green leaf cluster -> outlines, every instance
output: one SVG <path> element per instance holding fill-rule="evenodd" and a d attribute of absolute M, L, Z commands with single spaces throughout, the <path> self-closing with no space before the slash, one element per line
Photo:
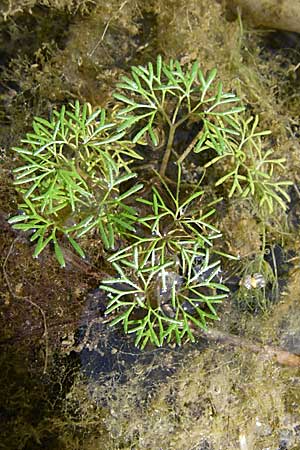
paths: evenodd
<path fill-rule="evenodd" d="M 65 265 L 64 252 L 60 242 L 64 237 L 81 257 L 85 256 L 79 240 L 87 233 L 97 231 L 101 239 L 105 256 L 116 274 L 102 281 L 101 288 L 108 293 L 109 301 L 107 312 L 113 325 L 122 324 L 126 333 L 135 333 L 137 345 L 144 348 L 149 342 L 159 347 L 166 341 L 181 344 L 183 340 L 194 340 L 196 328 L 206 329 L 208 320 L 218 320 L 216 307 L 227 295 L 227 289 L 220 278 L 220 256 L 231 257 L 216 251 L 215 241 L 222 235 L 213 223 L 214 207 L 221 199 L 207 201 L 205 182 L 209 166 L 222 170 L 215 186 L 223 186 L 228 198 L 238 195 L 254 202 L 263 213 L 274 213 L 276 205 L 285 210 L 289 197 L 286 191 L 291 182 L 279 180 L 276 169 L 285 169 L 284 158 L 274 158 L 272 149 L 265 150 L 264 138 L 270 132 L 258 130 L 259 117 L 247 117 L 237 95 L 225 92 L 214 68 L 205 74 L 196 62 L 190 67 L 183 67 L 176 61 L 164 62 L 159 55 L 156 61 L 145 66 L 132 67 L 130 75 L 122 77 L 113 96 L 117 103 L 110 114 L 103 108 L 94 109 L 88 104 L 82 105 L 78 102 L 53 112 L 49 120 L 36 117 L 32 129 L 14 150 L 19 156 L 21 163 L 14 171 L 15 184 L 22 197 L 19 214 L 8 220 L 17 229 L 31 232 L 30 240 L 36 242 L 34 257 L 39 255 L 51 243 L 61 267 Z M 152 170 L 156 181 L 145 196 L 136 197 L 144 185 L 135 181 L 138 176 L 133 169 L 133 162 L 143 159 L 139 151 L 141 143 L 162 150 L 160 171 Z M 183 192 L 182 167 L 185 159 L 192 153 L 206 152 L 208 156 L 199 182 Z M 176 153 L 174 148 L 176 131 L 196 124 L 196 135 L 190 144 Z M 166 177 L 171 158 L 177 157 L 177 180 Z M 117 238 L 122 247 L 108 257 L 106 250 L 115 251 Z M 159 143 L 162 130 L 166 139 Z"/>
<path fill-rule="evenodd" d="M 185 123 L 195 121 L 203 124 L 204 129 L 210 130 L 217 128 L 218 117 L 223 117 L 224 121 L 226 116 L 245 110 L 241 105 L 236 105 L 239 99 L 232 93 L 224 93 L 222 83 L 216 80 L 217 70 L 213 69 L 205 76 L 196 61 L 190 69 L 183 69 L 178 61 L 171 60 L 167 64 L 159 55 L 154 66 L 150 61 L 146 67 L 141 66 L 131 67 L 131 77 L 123 76 L 122 82 L 117 85 L 120 91 L 114 94 L 115 98 L 125 106 L 118 111 L 117 118 L 122 122 L 118 128 L 120 132 L 129 128 L 134 129 L 133 142 L 143 142 L 148 135 L 154 146 L 158 146 L 159 140 L 157 132 L 158 127 L 167 126 L 169 130 L 169 137 L 160 171 L 161 176 L 165 174 L 172 149 L 173 140 L 176 130 Z M 199 138 L 196 142 L 195 150 L 201 146 L 203 131 L 199 130 Z"/>
<path fill-rule="evenodd" d="M 149 342 L 160 347 L 165 340 L 169 342 L 174 340 L 179 346 L 183 339 L 194 341 L 194 328 L 206 329 L 208 319 L 217 320 L 218 316 L 214 306 L 226 297 L 228 289 L 219 281 L 220 262 L 213 248 L 213 241 L 220 237 L 220 233 L 209 221 L 215 211 L 211 205 L 206 205 L 206 211 L 201 211 L 200 206 L 204 191 L 196 189 L 188 195 L 182 195 L 180 191 L 181 183 L 181 167 L 178 165 L 178 174 L 175 192 L 161 179 L 161 193 L 156 186 L 152 186 L 152 195 L 149 199 L 137 198 L 138 202 L 142 204 L 149 213 L 137 218 L 137 223 L 141 230 L 140 235 L 131 235 L 132 244 L 122 249 L 109 258 L 116 272 L 116 276 L 104 281 L 101 286 L 111 297 L 106 314 L 113 314 L 112 326 L 121 322 L 126 333 L 136 333 L 135 343 L 143 348 Z"/>
<path fill-rule="evenodd" d="M 285 158 L 276 158 L 273 156 L 274 152 L 272 148 L 264 149 L 262 139 L 265 136 L 270 135 L 270 130 L 260 131 L 258 129 L 259 120 L 258 116 L 250 117 L 246 119 L 239 115 L 230 118 L 230 123 L 232 127 L 232 132 L 228 133 L 224 128 L 213 134 L 208 137 L 205 143 L 205 149 L 211 149 L 216 151 L 218 155 L 212 158 L 206 165 L 207 168 L 221 161 L 223 165 L 228 163 L 228 169 L 224 175 L 216 182 L 216 187 L 225 183 L 228 187 L 228 197 L 231 198 L 235 193 L 243 198 L 250 198 L 254 200 L 262 214 L 273 214 L 276 204 L 285 211 L 290 198 L 286 190 L 288 186 L 293 184 L 289 181 L 283 180 L 278 180 L 275 174 L 275 168 L 285 170 Z M 222 147 L 215 144 L 216 140 L 221 141 Z"/>
<path fill-rule="evenodd" d="M 201 248 L 196 244 L 192 247 L 183 247 L 181 253 L 184 257 L 181 262 L 176 262 L 173 255 L 166 256 L 164 264 L 160 260 L 160 249 L 156 248 L 151 254 L 141 245 L 134 245 L 109 258 L 118 276 L 104 280 L 101 287 L 109 293 L 110 299 L 106 314 L 115 314 L 112 325 L 122 322 L 125 333 L 135 333 L 135 344 L 144 348 L 148 342 L 160 347 L 165 341 L 170 342 L 174 340 L 179 346 L 183 339 L 195 341 L 194 332 L 195 328 L 206 329 L 208 319 L 213 320 L 219 319 L 214 305 L 222 302 L 228 290 L 223 284 L 215 281 L 220 269 L 220 261 L 211 262 L 209 250 Z M 159 256 L 156 261 L 156 252 Z"/>
<path fill-rule="evenodd" d="M 127 76 L 122 76 L 122 82 L 117 85 L 121 92 L 115 93 L 114 97 L 126 105 L 118 112 L 118 118 L 122 120 L 119 130 L 123 130 L 137 124 L 139 129 L 133 138 L 133 142 L 137 142 L 147 133 L 155 146 L 159 142 L 155 132 L 155 127 L 162 119 L 171 127 L 178 126 L 188 120 L 203 120 L 206 124 L 214 116 L 231 114 L 242 111 L 244 107 L 232 107 L 231 104 L 237 102 L 238 98 L 233 93 L 224 93 L 221 82 L 216 83 L 217 70 L 213 69 L 205 76 L 199 66 L 198 62 L 194 63 L 191 69 L 183 69 L 178 61 L 169 60 L 169 63 L 163 62 L 159 55 L 155 64 L 149 63 L 146 67 L 140 66 L 131 68 L 131 79 Z M 230 107 L 222 110 L 220 106 L 230 104 Z"/>
<path fill-rule="evenodd" d="M 127 190 L 120 192 L 120 186 L 137 177 L 128 167 L 131 161 L 140 157 L 128 142 L 121 140 L 124 134 L 117 131 L 116 124 L 107 120 L 104 108 L 93 111 L 90 104 L 80 105 L 78 101 L 67 110 L 64 105 L 60 111 L 54 111 L 49 121 L 38 117 L 33 121 L 33 132 L 28 133 L 22 141 L 23 147 L 14 147 L 24 164 L 14 170 L 15 183 L 24 200 L 19 206 L 21 213 L 8 220 L 17 229 L 33 232 L 30 239 L 37 242 L 33 255 L 37 257 L 49 243 L 53 243 L 56 256 L 61 266 L 66 265 L 58 237 L 64 235 L 79 255 L 84 257 L 84 253 L 77 240 L 91 230 L 97 229 L 106 249 L 114 249 L 116 236 L 134 230 L 135 212 L 134 208 L 126 204 L 126 198 L 130 197 L 142 187 L 141 183 L 135 183 Z"/>

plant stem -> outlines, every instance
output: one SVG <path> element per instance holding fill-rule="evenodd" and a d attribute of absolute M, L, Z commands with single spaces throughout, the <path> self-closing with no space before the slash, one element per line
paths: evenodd
<path fill-rule="evenodd" d="M 203 131 L 202 128 L 197 134 L 189 145 L 186 149 L 182 154 L 176 163 L 181 164 L 184 160 L 189 154 L 192 150 L 195 145 L 199 139 L 200 136 Z"/>
<path fill-rule="evenodd" d="M 253 342 L 243 338 L 244 337 L 229 334 L 220 330 L 214 329 L 209 329 L 211 330 L 202 331 L 201 330 L 199 334 L 205 338 L 210 341 L 214 341 L 222 343 L 236 347 L 240 347 L 250 352 L 258 353 L 262 357 L 267 360 L 274 359 L 278 363 L 282 365 L 293 367 L 300 367 L 300 356 L 280 348 L 269 345 L 265 345 L 261 343 L 257 342 Z"/>
<path fill-rule="evenodd" d="M 161 165 L 159 174 L 160 174 L 161 177 L 164 177 L 167 167 L 170 157 L 172 149 L 175 133 L 177 126 L 175 125 L 170 125 L 170 127 L 167 145 L 163 158 Z"/>

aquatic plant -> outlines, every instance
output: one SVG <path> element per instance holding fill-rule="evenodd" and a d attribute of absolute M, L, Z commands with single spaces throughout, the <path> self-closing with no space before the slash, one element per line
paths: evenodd
<path fill-rule="evenodd" d="M 119 131 L 134 127 L 133 142 L 140 142 L 148 135 L 154 146 L 159 145 L 159 135 L 156 131 L 167 126 L 168 130 L 165 149 L 159 173 L 164 177 L 172 150 L 176 131 L 189 123 L 199 123 L 199 131 L 192 144 L 186 149 L 181 157 L 180 162 L 192 149 L 196 152 L 200 150 L 206 137 L 219 131 L 220 127 L 228 133 L 235 133 L 235 130 L 226 129 L 225 124 L 228 116 L 243 111 L 244 107 L 240 104 L 237 96 L 232 93 L 224 93 L 221 81 L 216 82 L 217 69 L 213 69 L 205 76 L 196 61 L 190 69 L 183 69 L 178 61 L 171 60 L 167 63 L 163 61 L 161 56 L 157 56 L 156 65 L 149 62 L 147 66 L 135 66 L 131 68 L 131 79 L 127 76 L 122 76 L 122 82 L 116 85 L 120 91 L 114 94 L 114 98 L 126 105 L 118 111 L 117 118 L 122 121 Z M 218 145 L 223 145 L 221 133 L 219 133 Z M 220 117 L 222 121 L 220 126 Z"/>
<path fill-rule="evenodd" d="M 195 186 L 190 194 L 181 194 L 182 176 L 182 170 L 180 165 L 178 165 L 176 187 L 174 193 L 170 188 L 166 182 L 157 174 L 160 184 L 160 189 L 152 185 L 152 196 L 147 199 L 138 197 L 136 201 L 142 204 L 148 213 L 142 216 L 137 217 L 137 224 L 142 225 L 141 236 L 137 235 L 132 236 L 132 239 L 142 245 L 147 252 L 151 253 L 160 247 L 159 260 L 163 264 L 168 254 L 176 255 L 183 260 L 183 251 L 185 247 L 197 246 L 200 248 L 212 248 L 214 240 L 220 237 L 221 233 L 210 223 L 209 219 L 215 212 L 213 204 L 219 202 L 203 202 L 204 190 L 199 189 L 199 186 Z"/>
<path fill-rule="evenodd" d="M 244 262 L 241 272 L 240 284 L 239 288 L 235 293 L 233 297 L 241 309 L 252 311 L 266 311 L 271 301 L 277 298 L 278 294 L 278 283 L 277 274 L 272 268 L 270 264 L 264 259 L 262 254 L 258 254 L 255 258 Z"/>
<path fill-rule="evenodd" d="M 14 170 L 15 183 L 24 200 L 19 206 L 20 214 L 9 219 L 14 228 L 32 233 L 30 240 L 37 242 L 34 252 L 36 258 L 49 243 L 53 243 L 56 256 L 61 266 L 65 265 L 63 253 L 59 244 L 59 236 L 64 235 L 82 258 L 85 254 L 76 240 L 92 229 L 98 229 L 105 248 L 114 248 L 115 236 L 134 229 L 135 210 L 123 201 L 142 187 L 140 183 L 121 193 L 120 186 L 136 176 L 128 167 L 131 159 L 140 158 L 127 141 L 121 141 L 124 133 L 117 132 L 115 123 L 107 121 L 105 109 L 92 110 L 89 104 L 80 105 L 78 101 L 68 109 L 63 106 L 60 111 L 54 111 L 50 120 L 37 117 L 33 123 L 33 132 L 27 133 L 26 138 L 21 141 L 25 146 L 12 148 L 25 163 Z"/>
<path fill-rule="evenodd" d="M 225 298 L 228 291 L 220 276 L 220 257 L 230 258 L 228 254 L 217 251 L 215 241 L 222 235 L 213 223 L 214 206 L 223 199 L 215 193 L 208 196 L 206 187 L 210 182 L 206 175 L 210 166 L 218 167 L 216 186 L 222 186 L 229 200 L 235 193 L 252 201 L 264 216 L 266 211 L 273 214 L 277 203 L 284 211 L 289 197 L 286 190 L 290 182 L 278 180 L 274 173 L 277 167 L 284 169 L 284 158 L 272 158 L 273 150 L 265 150 L 261 137 L 268 135 L 270 131 L 258 131 L 258 117 L 245 117 L 244 108 L 234 93 L 223 93 L 222 82 L 216 82 L 217 73 L 215 69 L 204 75 L 196 61 L 191 68 L 182 68 L 178 61 L 164 62 L 159 55 L 156 63 L 131 68 L 131 77 L 123 76 L 113 96 L 117 102 L 108 118 L 105 110 L 101 108 L 95 110 L 88 104 L 81 106 L 78 101 L 72 106 L 53 112 L 50 120 L 35 118 L 33 129 L 22 141 L 23 146 L 14 148 L 24 164 L 14 170 L 15 183 L 24 200 L 19 206 L 22 213 L 8 220 L 15 228 L 31 232 L 31 241 L 37 241 L 33 256 L 38 256 L 49 243 L 53 243 L 56 256 L 62 267 L 65 263 L 59 240 L 65 237 L 80 256 L 85 256 L 78 239 L 96 229 L 101 237 L 105 260 L 110 264 L 116 274 L 102 281 L 101 288 L 108 292 L 109 302 L 106 314 L 112 318 L 111 325 L 122 323 L 126 333 L 136 333 L 136 345 L 143 347 L 149 342 L 159 346 L 174 339 L 178 344 L 187 339 L 194 340 L 194 328 L 206 328 L 208 319 L 218 319 L 215 305 Z M 141 159 L 140 145 L 150 145 L 149 151 L 156 148 L 161 154 L 159 171 L 152 167 L 151 186 L 143 190 L 143 196 L 135 197 L 144 185 L 133 182 L 137 175 L 133 169 L 132 162 Z M 187 186 L 182 179 L 182 164 L 192 152 L 207 153 L 203 171 L 196 183 Z M 187 129 L 196 124 L 196 132 L 190 143 L 177 154 L 174 149 L 176 133 L 180 129 Z M 166 174 L 171 159 L 175 155 L 177 176 Z M 143 166 L 136 165 L 136 172 L 141 171 Z M 118 241 L 119 250 L 115 251 L 116 237 Z M 105 250 L 114 250 L 112 255 Z"/>
<path fill-rule="evenodd" d="M 168 343 L 173 339 L 180 345 L 183 339 L 194 341 L 194 328 L 207 329 L 207 319 L 219 319 L 214 305 L 221 302 L 227 295 L 228 289 L 222 283 L 217 281 L 217 276 L 220 271 L 220 260 L 210 261 L 211 256 L 208 249 L 202 250 L 196 243 L 193 247 L 182 247 L 181 254 L 184 258 L 180 262 L 175 255 L 169 255 L 162 264 L 159 260 L 164 251 L 161 247 L 157 247 L 150 253 L 141 245 L 135 245 L 109 258 L 109 260 L 116 271 L 117 276 L 103 281 L 101 288 L 108 291 L 110 300 L 105 314 L 114 314 L 115 317 L 110 324 L 114 325 L 121 322 L 126 333 L 136 333 L 135 344 L 144 348 L 148 341 L 160 347 L 166 339 Z"/>
<path fill-rule="evenodd" d="M 221 270 L 220 263 L 213 248 L 213 241 L 220 236 L 220 232 L 208 221 L 215 211 L 210 205 L 206 205 L 206 211 L 201 211 L 200 202 L 204 192 L 198 189 L 186 196 L 180 195 L 181 177 L 181 167 L 178 165 L 178 174 L 176 187 L 174 195 L 165 181 L 161 180 L 162 193 L 153 185 L 151 199 L 136 198 L 149 210 L 149 214 L 137 218 L 137 227 L 141 226 L 140 235 L 131 235 L 133 244 L 119 251 L 108 259 L 116 270 L 117 276 L 103 281 L 101 288 L 109 292 L 110 300 L 106 313 L 114 316 L 112 324 L 122 323 L 126 333 L 136 332 L 136 345 L 145 346 L 148 341 L 161 346 L 165 338 L 168 342 L 173 338 L 179 345 L 184 337 L 194 341 L 193 327 L 206 328 L 206 319 L 218 319 L 214 304 L 219 303 L 227 296 L 227 289 L 217 276 Z"/>
<path fill-rule="evenodd" d="M 221 161 L 223 165 L 228 163 L 228 169 L 224 175 L 216 182 L 216 186 L 226 183 L 228 186 L 228 197 L 230 198 L 236 193 L 243 198 L 252 198 L 256 203 L 261 213 L 272 214 L 277 203 L 285 212 L 290 198 L 286 190 L 288 186 L 292 185 L 291 181 L 277 179 L 274 173 L 275 167 L 285 170 L 285 158 L 273 158 L 274 151 L 271 148 L 264 150 L 261 138 L 272 133 L 268 130 L 261 131 L 257 130 L 259 122 L 258 116 L 246 118 L 240 115 L 230 116 L 230 123 L 236 134 L 228 133 L 224 131 L 226 123 L 224 127 L 210 134 L 207 138 L 205 144 L 205 150 L 209 149 L 217 151 L 218 155 L 210 160 L 205 166 L 206 168 Z M 220 134 L 225 145 L 216 145 L 219 139 Z"/>

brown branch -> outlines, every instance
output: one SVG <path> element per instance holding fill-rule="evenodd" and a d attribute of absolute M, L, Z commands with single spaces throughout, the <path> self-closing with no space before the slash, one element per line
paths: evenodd
<path fill-rule="evenodd" d="M 214 341 L 222 343 L 225 345 L 231 345 L 235 347 L 240 347 L 249 351 L 259 354 L 262 358 L 267 359 L 273 359 L 278 363 L 282 365 L 293 367 L 300 367 L 300 355 L 294 354 L 280 348 L 268 345 L 264 345 L 257 342 L 253 342 L 244 338 L 223 332 L 219 330 L 213 329 L 212 330 L 202 331 L 201 336 L 210 341 Z"/>

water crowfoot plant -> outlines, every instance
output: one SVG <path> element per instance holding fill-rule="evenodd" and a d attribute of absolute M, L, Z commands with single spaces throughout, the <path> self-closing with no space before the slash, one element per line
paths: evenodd
<path fill-rule="evenodd" d="M 226 161 L 229 166 L 229 170 L 216 182 L 216 187 L 225 183 L 229 186 L 228 191 L 228 197 L 230 198 L 236 193 L 243 198 L 250 198 L 254 199 L 261 214 L 272 214 L 276 205 L 280 206 L 285 211 L 290 198 L 286 190 L 288 186 L 293 184 L 289 181 L 279 181 L 274 174 L 275 168 L 285 169 L 285 158 L 273 158 L 273 149 L 264 150 L 261 137 L 270 135 L 270 130 L 257 131 L 259 120 L 258 116 L 246 118 L 237 115 L 230 118 L 231 127 L 236 130 L 236 134 L 231 134 L 221 131 L 223 136 L 222 139 L 225 144 L 222 148 L 216 148 L 215 142 L 218 136 L 212 133 L 206 141 L 204 150 L 209 149 L 217 151 L 218 155 L 213 158 L 206 164 L 206 168 L 222 161 L 223 165 Z"/>
<path fill-rule="evenodd" d="M 156 64 L 148 63 L 147 67 L 140 66 L 131 68 L 131 78 L 123 75 L 122 82 L 117 85 L 120 91 L 113 96 L 125 105 L 116 115 L 122 122 L 118 128 L 119 132 L 134 127 L 133 142 L 140 142 L 148 135 L 154 146 L 158 146 L 159 140 L 157 130 L 167 126 L 168 131 L 165 148 L 160 169 L 160 175 L 164 177 L 172 150 L 176 131 L 188 123 L 199 123 L 199 131 L 194 142 L 195 151 L 202 146 L 204 140 L 213 130 L 217 132 L 219 128 L 218 120 L 221 116 L 225 122 L 227 116 L 243 111 L 243 107 L 237 104 L 239 100 L 234 93 L 223 93 L 222 82 L 216 82 L 217 70 L 213 69 L 205 76 L 196 61 L 190 69 L 183 69 L 178 62 L 172 60 L 168 63 L 163 62 L 161 56 L 158 56 Z M 234 130 L 227 130 L 234 133 Z"/>
<path fill-rule="evenodd" d="M 290 183 L 279 180 L 275 172 L 277 168 L 284 169 L 284 158 L 273 158 L 273 149 L 265 150 L 263 139 L 269 131 L 258 131 L 258 118 L 247 118 L 236 94 L 223 92 L 222 82 L 218 81 L 216 68 L 204 74 L 196 61 L 191 67 L 181 67 L 178 61 L 164 62 L 159 55 L 156 62 L 143 66 L 132 67 L 130 76 L 123 76 L 114 95 L 116 103 L 111 114 L 102 108 L 93 109 L 89 104 L 81 105 L 77 102 L 52 113 L 50 120 L 35 118 L 32 131 L 22 141 L 22 146 L 13 148 L 22 162 L 14 171 L 16 187 L 23 199 L 19 207 L 22 212 L 8 220 L 15 228 L 31 232 L 30 240 L 36 242 L 34 256 L 38 256 L 49 244 L 53 244 L 56 256 L 61 266 L 65 264 L 60 242 L 62 238 L 68 241 L 78 254 L 85 257 L 80 241 L 87 233 L 96 231 L 101 238 L 103 255 L 112 270 L 112 276 L 102 281 L 101 287 L 108 295 L 107 315 L 111 318 L 111 325 L 122 324 L 126 333 L 135 333 L 135 344 L 143 348 L 149 343 L 158 346 L 174 340 L 178 345 L 187 340 L 195 341 L 195 329 L 206 330 L 209 321 L 218 319 L 217 306 L 229 293 L 221 278 L 221 258 L 231 258 L 216 248 L 216 242 L 221 235 L 214 222 L 218 202 L 237 194 L 253 203 L 261 219 L 274 212 L 277 205 L 284 210 L 289 197 L 286 190 Z M 150 164 L 136 165 L 137 174 L 132 167 L 135 160 L 143 160 L 140 150 L 142 144 L 157 154 L 160 166 L 152 168 L 153 182 L 148 189 L 135 179 L 144 175 L 142 168 Z M 195 158 L 201 169 L 195 183 L 187 188 L 182 179 L 182 163 L 188 164 L 191 153 L 200 154 Z M 177 136 L 192 129 L 193 133 L 185 146 L 176 144 Z M 176 155 L 176 176 L 169 162 Z M 211 168 L 216 169 L 212 182 L 208 175 Z M 200 163 L 204 151 L 205 163 Z M 225 191 L 219 194 L 215 188 Z"/>
<path fill-rule="evenodd" d="M 158 175 L 161 182 L 161 187 L 160 192 L 154 185 L 152 188 L 152 195 L 149 199 L 137 198 L 137 202 L 143 204 L 149 213 L 137 218 L 137 223 L 143 226 L 143 238 L 135 234 L 134 239 L 142 243 L 145 248 L 149 248 L 150 253 L 154 251 L 156 247 L 161 247 L 161 262 L 164 262 L 166 254 L 171 253 L 182 257 L 181 252 L 184 247 L 196 244 L 200 247 L 204 248 L 213 246 L 213 241 L 220 237 L 220 233 L 210 222 L 210 217 L 215 213 L 215 209 L 212 207 L 214 202 L 210 203 L 203 201 L 204 191 L 194 188 L 194 192 L 185 195 L 180 192 L 181 182 L 181 166 L 178 164 L 178 172 L 175 192 L 173 193 L 166 182 Z"/>
<path fill-rule="evenodd" d="M 126 333 L 135 333 L 136 337 L 135 344 L 144 348 L 148 342 L 160 347 L 166 339 L 168 343 L 174 339 L 179 346 L 184 338 L 191 341 L 195 340 L 193 326 L 206 329 L 208 319 L 217 320 L 218 316 L 214 306 L 221 302 L 227 295 L 228 289 L 221 283 L 217 282 L 217 275 L 220 270 L 220 261 L 210 262 L 210 254 L 208 250 L 204 251 L 197 244 L 193 247 L 183 250 L 184 260 L 180 264 L 170 257 L 163 263 L 156 262 L 155 253 L 149 259 L 149 254 L 139 245 L 108 258 L 116 271 L 117 276 L 103 281 L 102 288 L 108 292 L 110 299 L 106 314 L 113 314 L 114 318 L 110 324 L 115 325 L 121 321 Z"/>
<path fill-rule="evenodd" d="M 26 139 L 21 140 L 24 146 L 13 148 L 25 163 L 14 170 L 16 185 L 24 200 L 19 206 L 22 213 L 8 220 L 15 228 L 24 231 L 32 231 L 31 241 L 37 241 L 34 253 L 36 258 L 49 243 L 53 243 L 57 259 L 61 265 L 65 265 L 64 259 L 58 240 L 58 235 L 65 235 L 78 254 L 84 257 L 84 253 L 76 240 L 92 229 L 98 229 L 105 248 L 114 248 L 115 235 L 134 230 L 135 210 L 126 204 L 125 200 L 141 188 L 142 184 L 135 184 L 126 191 L 120 193 L 120 186 L 137 176 L 127 167 L 132 159 L 140 158 L 128 142 L 121 140 L 124 133 L 117 132 L 115 124 L 107 120 L 104 108 L 93 111 L 89 103 L 82 106 L 77 102 L 68 109 L 63 106 L 60 112 L 54 111 L 50 121 L 37 117 L 33 123 L 34 133 L 27 133 Z"/>
<path fill-rule="evenodd" d="M 227 288 L 218 279 L 220 264 L 213 247 L 213 241 L 220 236 L 220 232 L 208 222 L 215 210 L 206 205 L 207 211 L 201 212 L 201 199 L 203 191 L 196 189 L 193 193 L 184 196 L 180 191 L 181 181 L 181 169 L 179 165 L 175 193 L 172 192 L 165 181 L 161 180 L 163 191 L 162 195 L 154 185 L 149 200 L 141 198 L 136 199 L 145 206 L 149 213 L 142 217 L 137 218 L 137 223 L 142 226 L 140 234 L 131 235 L 132 243 L 109 258 L 118 276 L 103 281 L 101 288 L 109 292 L 110 300 L 106 314 L 113 314 L 112 324 L 122 323 L 126 333 L 136 332 L 136 345 L 145 346 L 148 341 L 160 347 L 165 339 L 169 342 L 173 339 L 180 345 L 183 339 L 194 341 L 193 326 L 206 329 L 206 319 L 218 319 L 214 305 L 221 302 L 226 296 Z"/>

